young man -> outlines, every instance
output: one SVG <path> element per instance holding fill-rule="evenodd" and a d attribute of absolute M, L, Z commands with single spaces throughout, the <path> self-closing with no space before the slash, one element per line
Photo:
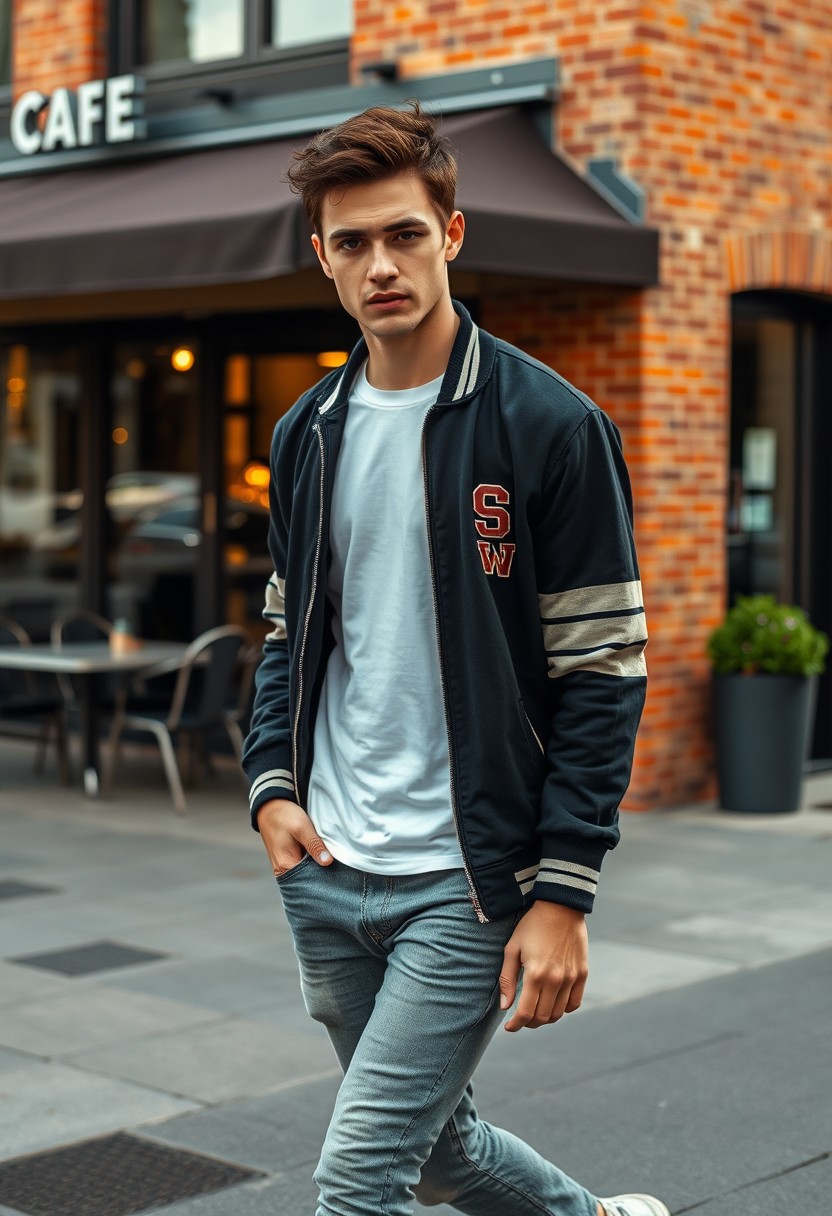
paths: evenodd
<path fill-rule="evenodd" d="M 376 108 L 314 138 L 288 171 L 309 215 L 319 263 L 364 334 L 347 363 L 303 396 L 275 429 L 271 457 L 271 551 L 275 566 L 264 613 L 270 622 L 245 758 L 253 825 L 263 837 L 292 931 L 307 1011 L 326 1027 L 345 1074 L 314 1179 L 321 1192 L 316 1216 L 399 1216 L 442 1201 L 476 1216 L 670 1216 L 664 1204 L 645 1195 L 599 1200 L 516 1137 L 478 1119 L 469 1080 L 490 1038 L 521 990 L 506 1031 L 545 1026 L 580 1007 L 587 973 L 587 927 L 603 855 L 617 842 L 616 810 L 627 786 L 644 693 L 644 616 L 631 528 L 631 498 L 617 429 L 589 399 L 548 368 L 481 330 L 450 296 L 447 269 L 463 244 L 464 218 L 454 207 L 456 165 L 433 121 L 415 105 L 407 111 Z"/>

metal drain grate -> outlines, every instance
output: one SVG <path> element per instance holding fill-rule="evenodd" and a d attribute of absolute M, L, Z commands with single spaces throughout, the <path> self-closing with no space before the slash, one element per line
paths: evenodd
<path fill-rule="evenodd" d="M 147 1141 L 124 1132 L 0 1163 L 0 1202 L 30 1216 L 125 1216 L 189 1198 L 206 1195 L 264 1174 L 260 1172 Z"/>
<path fill-rule="evenodd" d="M 15 957 L 7 961 L 59 972 L 66 975 L 81 975 L 168 958 L 169 954 L 130 947 L 107 941 L 99 941 L 76 947 Z"/>
<path fill-rule="evenodd" d="M 46 894 L 60 892 L 62 888 L 13 879 L 0 880 L 0 900 L 11 899 L 20 897 Z"/>

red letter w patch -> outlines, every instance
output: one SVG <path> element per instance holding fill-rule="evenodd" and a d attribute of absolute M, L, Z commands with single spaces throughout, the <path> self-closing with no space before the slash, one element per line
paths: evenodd
<path fill-rule="evenodd" d="M 478 540 L 477 544 L 485 574 L 497 573 L 499 577 L 505 578 L 509 576 L 516 545 L 500 543 L 498 548 L 492 543 Z"/>

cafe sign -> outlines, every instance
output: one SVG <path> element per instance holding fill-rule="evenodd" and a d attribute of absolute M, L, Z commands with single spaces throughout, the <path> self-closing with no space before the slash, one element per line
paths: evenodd
<path fill-rule="evenodd" d="M 133 75 L 122 75 L 116 77 L 84 83 L 75 90 L 59 87 L 50 96 L 35 90 L 26 91 L 15 104 L 11 118 L 11 139 L 18 152 L 27 155 L 106 144 L 123 144 L 144 138 L 146 132 L 143 117 L 143 80 Z M 45 110 L 45 120 L 41 121 L 40 116 Z"/>

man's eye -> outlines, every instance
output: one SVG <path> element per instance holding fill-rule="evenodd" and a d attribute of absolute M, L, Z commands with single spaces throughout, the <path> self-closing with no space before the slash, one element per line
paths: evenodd
<path fill-rule="evenodd" d="M 358 238 L 349 238 L 342 241 L 339 245 L 339 249 L 347 251 L 350 251 L 358 247 L 360 243 Z"/>
<path fill-rule="evenodd" d="M 401 240 L 409 242 L 413 239 L 417 238 L 419 234 L 413 231 L 404 231 L 397 234 L 398 238 Z"/>

